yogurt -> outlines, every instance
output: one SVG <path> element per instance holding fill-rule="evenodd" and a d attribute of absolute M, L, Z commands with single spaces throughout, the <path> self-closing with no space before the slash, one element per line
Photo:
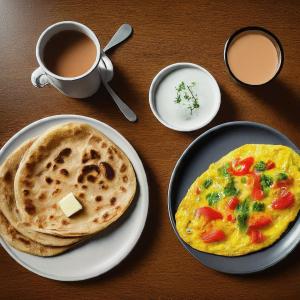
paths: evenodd
<path fill-rule="evenodd" d="M 214 117 L 220 106 L 220 92 L 217 83 L 210 73 L 198 66 L 193 64 L 178 64 L 178 68 L 173 68 L 163 76 L 157 85 L 154 94 L 152 107 L 159 120 L 166 126 L 176 130 L 189 131 L 197 129 L 207 124 Z M 199 104 L 199 108 L 196 108 L 191 111 L 184 105 L 181 103 L 176 103 L 177 92 L 176 88 L 182 81 L 187 85 L 193 85 L 193 93 L 197 98 Z"/>

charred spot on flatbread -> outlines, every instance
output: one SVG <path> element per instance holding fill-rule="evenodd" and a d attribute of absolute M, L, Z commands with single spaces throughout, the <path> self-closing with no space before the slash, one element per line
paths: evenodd
<path fill-rule="evenodd" d="M 31 199 L 25 199 L 25 211 L 30 215 L 34 215 L 36 212 L 36 208 L 33 204 Z"/>
<path fill-rule="evenodd" d="M 102 201 L 102 196 L 99 195 L 95 197 L 95 200 L 98 202 Z"/>
<path fill-rule="evenodd" d="M 46 183 L 50 185 L 53 181 L 54 180 L 50 177 L 46 177 L 45 179 Z"/>
<path fill-rule="evenodd" d="M 70 148 L 64 148 L 58 155 L 54 160 L 56 163 L 62 164 L 64 163 L 64 159 L 67 157 L 69 157 L 72 151 Z"/>
<path fill-rule="evenodd" d="M 69 171 L 66 169 L 61 169 L 60 172 L 61 174 L 67 177 L 68 175 L 69 177 Z"/>
<path fill-rule="evenodd" d="M 115 198 L 117 197 L 113 197 L 110 199 L 110 203 L 113 207 L 115 204 L 117 199 Z"/>
<path fill-rule="evenodd" d="M 110 180 L 110 181 L 114 179 L 115 175 L 115 171 L 114 170 L 110 164 L 106 162 L 102 162 L 101 161 L 100 166 L 104 167 L 105 173 L 105 175 L 106 179 Z"/>

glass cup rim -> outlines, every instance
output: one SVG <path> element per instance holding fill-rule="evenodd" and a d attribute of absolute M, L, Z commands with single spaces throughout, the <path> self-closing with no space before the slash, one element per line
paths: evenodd
<path fill-rule="evenodd" d="M 42 68 L 45 73 L 56 79 L 66 81 L 72 81 L 81 79 L 85 77 L 91 73 L 98 65 L 101 57 L 101 48 L 99 40 L 95 34 L 90 28 L 83 24 L 75 21 L 62 21 L 53 24 L 47 27 L 40 35 L 36 45 L 36 58 L 40 67 Z M 41 45 L 44 40 L 49 33 L 55 28 L 64 26 L 65 24 L 74 25 L 74 30 L 78 29 L 82 29 L 82 33 L 88 36 L 92 40 L 96 47 L 97 52 L 96 53 L 96 57 L 94 62 L 92 66 L 84 73 L 78 76 L 72 77 L 66 77 L 60 76 L 54 73 L 46 67 L 41 57 Z M 59 31 L 50 36 L 51 37 L 61 31 Z M 64 29 L 60 30 L 64 32 Z"/>
<path fill-rule="evenodd" d="M 265 85 L 269 83 L 277 77 L 281 70 L 284 62 L 284 53 L 282 45 L 280 41 L 275 34 L 274 34 L 265 28 L 264 27 L 256 26 L 246 26 L 248 27 L 243 27 L 233 32 L 227 40 L 224 47 L 224 61 L 228 71 L 231 77 L 237 82 L 242 85 L 252 87 Z M 235 76 L 236 75 L 232 72 L 228 62 L 228 51 L 231 44 L 235 39 L 237 36 L 248 31 L 259 31 L 266 36 L 270 38 L 277 50 L 279 54 L 279 65 L 276 71 L 272 77 L 267 81 L 263 83 L 259 84 L 252 84 L 244 82 Z"/>

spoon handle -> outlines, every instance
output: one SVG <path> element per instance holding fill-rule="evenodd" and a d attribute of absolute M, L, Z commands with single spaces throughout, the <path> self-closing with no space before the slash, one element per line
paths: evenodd
<path fill-rule="evenodd" d="M 105 52 L 112 48 L 113 47 L 127 39 L 131 34 L 132 32 L 132 27 L 128 24 L 124 24 L 120 26 L 120 27 L 103 50 Z"/>
<path fill-rule="evenodd" d="M 120 110 L 123 114 L 130 122 L 134 122 L 137 120 L 137 116 L 136 115 L 127 105 L 114 91 L 109 85 L 106 81 L 105 83 L 104 83 L 107 90 Z"/>

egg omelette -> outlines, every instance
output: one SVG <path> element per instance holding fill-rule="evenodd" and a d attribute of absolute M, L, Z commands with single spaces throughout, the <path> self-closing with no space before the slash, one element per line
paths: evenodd
<path fill-rule="evenodd" d="M 227 256 L 238 256 L 257 251 L 274 243 L 284 233 L 288 226 L 296 217 L 300 208 L 300 156 L 290 148 L 280 145 L 247 144 L 230 152 L 218 161 L 210 165 L 207 171 L 197 178 L 191 186 L 180 204 L 175 216 L 177 230 L 181 238 L 192 247 L 203 252 Z"/>

